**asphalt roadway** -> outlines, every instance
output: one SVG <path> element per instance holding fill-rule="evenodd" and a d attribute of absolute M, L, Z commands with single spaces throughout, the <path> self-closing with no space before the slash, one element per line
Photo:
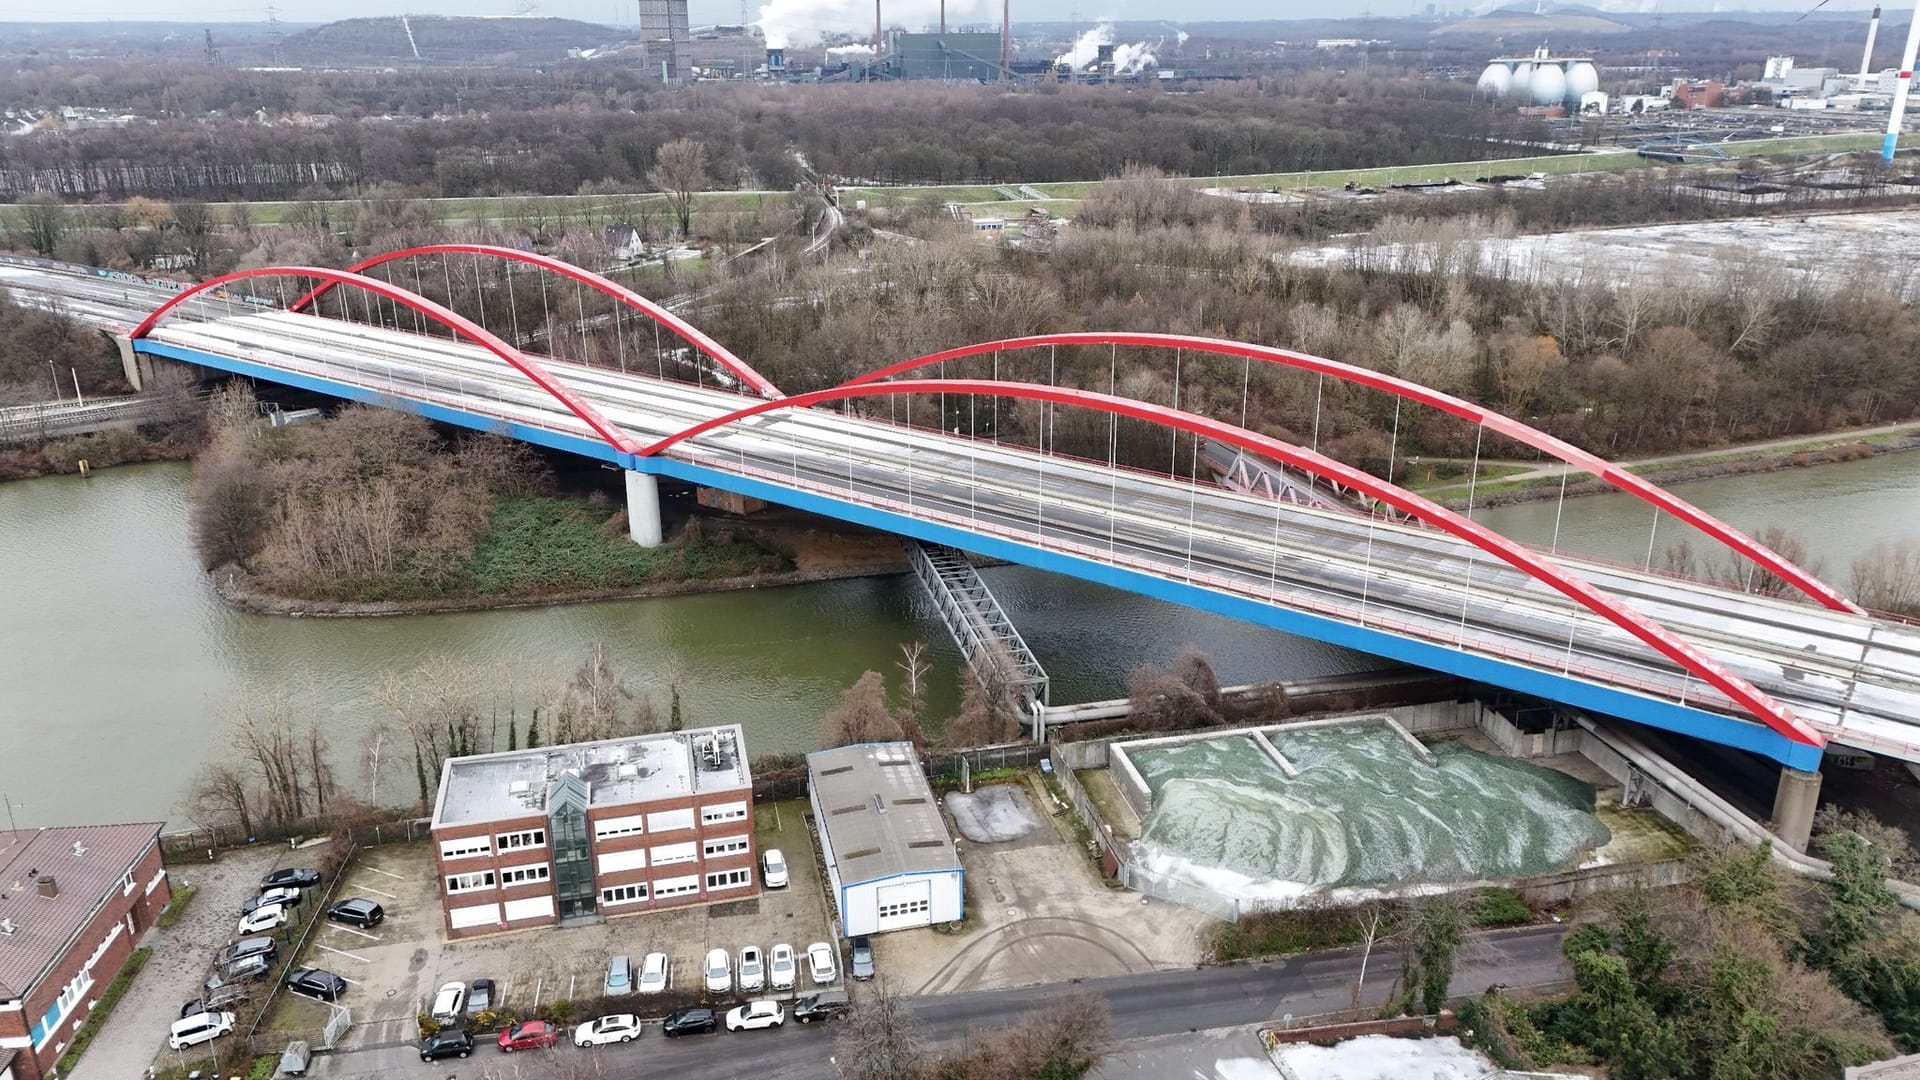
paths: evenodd
<path fill-rule="evenodd" d="M 1361 963 L 1360 951 L 1353 949 L 1303 954 L 1263 961 L 1054 984 L 910 999 L 909 1005 L 931 1041 L 949 1044 L 973 1031 L 1002 1029 L 1073 988 L 1094 992 L 1108 1001 L 1118 1042 L 1215 1029 L 1241 1028 L 1345 1010 Z M 564 1044 L 551 1050 L 504 1055 L 484 1044 L 467 1061 L 420 1062 L 413 1043 L 386 1043 L 318 1057 L 310 1075 L 317 1078 L 369 1078 L 408 1074 L 463 1080 L 511 1076 L 595 1077 L 694 1076 L 705 1078 L 770 1077 L 833 1080 L 839 1075 L 833 1061 L 835 1024 L 788 1024 L 781 1029 L 666 1039 L 653 1030 L 631 1044 L 586 1050 Z M 1571 975 L 1560 950 L 1564 925 L 1538 925 L 1488 933 L 1463 947 L 1452 988 L 1456 995 L 1475 995 L 1496 983 L 1518 988 L 1559 986 Z M 1400 970 L 1400 959 L 1395 949 L 1376 948 L 1366 968 L 1369 1005 L 1382 1000 Z"/>

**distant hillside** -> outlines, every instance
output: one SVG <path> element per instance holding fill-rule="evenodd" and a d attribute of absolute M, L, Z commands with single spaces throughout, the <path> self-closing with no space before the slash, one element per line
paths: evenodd
<path fill-rule="evenodd" d="M 1530 39 L 1553 34 L 1605 34 L 1626 32 L 1632 28 L 1628 25 L 1589 11 L 1557 11 L 1540 14 L 1522 10 L 1497 10 L 1460 21 L 1436 29 L 1433 34 L 1487 37 L 1502 36 Z"/>
<path fill-rule="evenodd" d="M 383 62 L 405 63 L 418 62 L 544 63 L 566 58 L 569 49 L 597 48 L 621 39 L 624 35 L 605 26 L 560 18 L 497 18 L 414 16 L 350 19 L 313 28 L 287 37 L 282 52 L 289 63 L 328 64 Z"/>

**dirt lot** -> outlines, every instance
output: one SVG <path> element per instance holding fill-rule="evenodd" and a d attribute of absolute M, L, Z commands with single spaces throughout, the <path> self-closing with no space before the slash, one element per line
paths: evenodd
<path fill-rule="evenodd" d="M 899 989 L 912 994 L 941 994 L 1191 966 L 1197 964 L 1214 920 L 1177 906 L 1144 902 L 1141 896 L 1105 883 L 1076 845 L 1064 820 L 1072 810 L 1054 804 L 1030 772 L 1016 784 L 961 805 L 957 818 L 974 835 L 1008 837 L 988 842 L 962 841 L 962 861 L 966 870 L 967 916 L 962 934 L 926 929 L 888 933 L 874 938 L 877 969 Z M 1033 826 L 1022 833 L 1022 816 Z"/>
<path fill-rule="evenodd" d="M 523 1014 L 554 1000 L 596 997 L 602 990 L 608 958 L 624 952 L 637 966 L 647 952 L 664 951 L 671 957 L 673 986 L 698 986 L 700 961 L 707 949 L 788 943 L 800 952 L 812 941 L 829 940 L 827 909 L 803 818 L 804 800 L 756 806 L 756 842 L 762 847 L 781 847 L 788 857 L 792 885 L 750 899 L 615 918 L 594 925 L 537 929 L 450 942 L 445 939 L 434 889 L 435 873 L 428 843 L 364 848 L 342 885 L 340 896 L 362 895 L 382 903 L 389 918 L 370 932 L 330 923 L 318 930 L 303 962 L 337 972 L 352 983 L 347 1000 L 355 1016 L 348 1046 L 368 1046 L 417 1038 L 416 1017 L 443 982 L 491 978 L 497 983 L 501 1004 Z M 276 1015 L 275 1026 L 289 1032 L 313 1030 L 325 1021 L 325 1005 L 289 996 Z M 635 998 L 635 1010 L 645 1015 L 644 999 Z"/>

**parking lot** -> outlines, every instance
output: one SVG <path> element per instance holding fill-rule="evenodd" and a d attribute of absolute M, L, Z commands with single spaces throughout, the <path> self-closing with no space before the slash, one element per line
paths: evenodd
<path fill-rule="evenodd" d="M 709 948 L 724 947 L 736 957 L 741 946 L 787 943 L 802 955 L 810 942 L 832 940 L 824 895 L 804 820 L 804 800 L 756 806 L 756 845 L 781 848 L 787 855 L 791 885 L 742 900 L 637 914 L 588 924 L 447 941 L 441 920 L 431 845 L 423 843 L 363 848 L 344 877 L 337 896 L 363 896 L 384 905 L 387 921 L 369 930 L 329 923 L 320 926 L 300 962 L 338 972 L 350 985 L 346 999 L 355 1020 L 342 1049 L 409 1046 L 418 1038 L 417 1015 L 429 1009 L 437 986 L 489 977 L 496 983 L 499 1006 L 525 1017 L 546 1004 L 600 997 L 610 956 L 625 953 L 637 967 L 648 952 L 663 951 L 671 957 L 671 985 L 676 988 L 699 987 L 701 959 Z M 274 1027 L 289 1034 L 314 1031 L 325 1021 L 327 1007 L 289 994 L 274 1015 Z M 810 990 L 802 956 L 798 990 L 749 995 L 788 999 Z M 333 1075 L 327 1057 L 316 1060 L 313 1076 Z M 647 1017 L 647 998 L 635 997 L 631 1009 Z"/>

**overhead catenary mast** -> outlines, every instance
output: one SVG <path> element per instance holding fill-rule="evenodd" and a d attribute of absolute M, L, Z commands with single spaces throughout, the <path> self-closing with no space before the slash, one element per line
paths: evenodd
<path fill-rule="evenodd" d="M 1916 52 L 1920 50 L 1920 0 L 1916 0 L 1916 10 L 1910 24 L 1902 56 L 1881 155 L 1883 163 L 1891 164 L 1894 157 L 1912 84 Z"/>

